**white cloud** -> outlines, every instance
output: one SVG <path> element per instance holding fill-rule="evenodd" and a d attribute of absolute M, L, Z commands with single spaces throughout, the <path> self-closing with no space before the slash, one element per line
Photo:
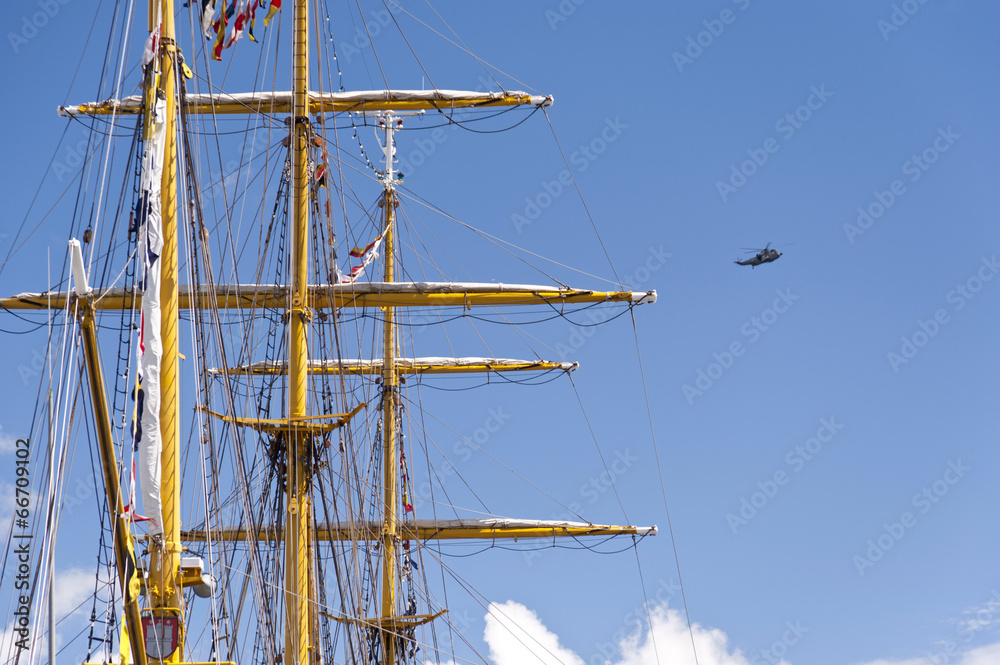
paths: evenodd
<path fill-rule="evenodd" d="M 5 538 L 16 515 L 15 510 L 18 509 L 17 498 L 24 498 L 24 491 L 19 492 L 16 484 L 7 482 L 0 477 L 0 533 Z M 29 487 L 28 492 L 29 508 L 29 525 L 34 518 L 36 508 L 39 504 L 38 493 Z"/>
<path fill-rule="evenodd" d="M 609 663 L 600 653 L 592 655 L 589 662 L 559 644 L 558 636 L 549 631 L 534 612 L 513 600 L 502 604 L 491 604 L 486 620 L 485 640 L 489 646 L 491 661 L 497 665 L 512 665 L 526 663 L 542 663 L 546 665 L 590 665 Z M 634 633 L 621 641 L 616 665 L 654 665 L 658 663 L 693 663 L 691 637 L 686 622 L 680 613 L 663 605 L 651 610 L 652 630 Z M 740 650 L 730 650 L 727 637 L 721 630 L 704 628 L 696 624 L 692 628 L 700 665 L 752 665 Z M 783 659 L 779 665 L 790 665 Z"/>
<path fill-rule="evenodd" d="M 9 529 L 14 514 L 15 504 L 15 486 L 0 478 L 0 533 L 5 537 Z"/>
<path fill-rule="evenodd" d="M 85 607 L 77 609 L 84 600 L 93 594 L 95 587 L 95 571 L 78 568 L 73 568 L 58 571 L 58 565 L 54 588 L 55 594 L 55 614 L 58 620 L 72 612 L 89 614 L 91 608 Z"/>
<path fill-rule="evenodd" d="M 83 601 L 93 594 L 95 583 L 94 572 L 79 568 L 70 568 L 57 572 L 55 583 L 55 616 L 60 625 L 56 631 L 56 642 L 57 650 L 61 648 L 65 638 L 60 630 L 65 630 L 69 624 L 63 623 L 63 619 L 70 615 L 85 617 L 90 613 L 90 605 L 79 607 Z M 30 609 L 34 620 L 30 634 L 31 648 L 37 650 L 43 660 L 47 658 L 48 644 L 45 634 L 47 625 L 44 619 L 39 620 L 38 613 L 45 611 L 37 604 Z M 14 634 L 15 623 L 11 617 L 0 630 L 0 656 L 5 660 L 11 658 L 14 652 L 14 642 L 22 637 Z M 73 624 L 70 634 L 77 632 L 78 625 Z"/>
<path fill-rule="evenodd" d="M 3 431 L 2 425 L 0 425 L 0 454 L 7 453 L 15 453 L 17 437 Z"/>
<path fill-rule="evenodd" d="M 621 657 L 617 665 L 643 665 L 661 662 L 678 663 L 693 662 L 692 645 L 692 632 L 698 656 L 698 662 L 702 665 L 750 665 L 751 661 L 738 649 L 731 650 L 725 633 L 718 629 L 705 628 L 695 622 L 689 631 L 685 618 L 676 610 L 671 610 L 665 604 L 652 608 L 650 613 L 652 629 L 642 634 L 636 633 L 624 639 L 619 646 Z M 779 665 L 789 665 L 782 658 Z"/>
<path fill-rule="evenodd" d="M 962 618 L 956 620 L 956 631 L 963 636 L 983 630 L 992 629 L 1000 625 L 1000 592 L 993 588 L 991 599 L 987 602 L 980 605 L 967 608 L 962 612 Z"/>
<path fill-rule="evenodd" d="M 936 653 L 932 653 L 920 658 L 904 660 L 880 660 L 867 662 L 862 665 L 995 665 L 1000 662 L 1000 643 L 994 643 L 962 652 L 958 652 L 957 647 L 950 650 L 942 649 Z"/>
<path fill-rule="evenodd" d="M 490 605 L 484 636 L 489 648 L 489 660 L 496 665 L 544 664 L 550 665 L 656 665 L 660 663 L 693 664 L 692 633 L 697 650 L 699 665 L 755 665 L 775 662 L 781 654 L 775 649 L 766 660 L 759 654 L 746 654 L 730 645 L 726 634 L 721 630 L 693 624 L 690 632 L 682 614 L 664 604 L 650 609 L 651 627 L 627 635 L 618 645 L 618 652 L 609 658 L 599 653 L 582 657 L 560 644 L 558 636 L 551 632 L 533 611 L 514 601 Z M 1000 661 L 1000 642 L 960 652 L 954 644 L 951 652 L 929 650 L 925 656 L 902 660 L 879 659 L 857 665 L 997 665 Z M 799 624 L 788 622 L 789 631 L 784 633 L 785 647 L 793 647 L 797 632 L 791 629 Z M 781 659 L 778 665 L 792 665 L 788 660 Z"/>
<path fill-rule="evenodd" d="M 484 637 L 489 645 L 491 662 L 497 665 L 516 665 L 541 663 L 547 665 L 584 665 L 582 659 L 560 645 L 557 636 L 547 629 L 535 613 L 519 603 L 510 601 L 501 604 L 491 603 L 485 618 L 486 624 Z"/>
<path fill-rule="evenodd" d="M 974 649 L 963 655 L 959 665 L 994 665 L 1000 661 L 1000 643 L 996 643 Z"/>

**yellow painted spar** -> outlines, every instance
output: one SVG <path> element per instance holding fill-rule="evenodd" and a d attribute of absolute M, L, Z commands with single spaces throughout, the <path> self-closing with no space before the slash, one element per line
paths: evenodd
<path fill-rule="evenodd" d="M 610 536 L 625 535 L 656 535 L 658 527 L 621 526 L 566 522 L 500 520 L 475 520 L 464 524 L 459 520 L 401 522 L 396 531 L 396 537 L 403 539 L 434 540 L 503 539 Z M 345 541 L 350 540 L 381 540 L 385 535 L 384 524 L 369 522 L 352 524 L 332 524 L 316 523 L 314 536 L 319 540 Z M 245 541 L 253 538 L 246 529 L 214 529 L 208 532 L 201 530 L 189 530 L 182 533 L 182 538 L 192 542 L 209 540 L 217 541 Z M 280 527 L 261 528 L 256 539 L 262 541 L 273 541 L 282 539 L 282 531 Z"/>
<path fill-rule="evenodd" d="M 523 92 L 480 92 L 439 90 L 421 91 L 395 90 L 324 93 L 313 91 L 308 92 L 308 114 L 351 112 L 446 110 L 458 109 L 526 106 L 545 107 L 552 105 L 552 96 L 531 95 Z M 184 114 L 282 114 L 293 113 L 296 95 L 292 92 L 259 92 L 228 94 L 190 94 L 186 96 Z M 118 100 L 108 100 L 58 108 L 59 114 L 65 116 L 139 114 L 143 108 L 140 96 L 131 96 Z"/>
<path fill-rule="evenodd" d="M 93 310 L 85 297 L 80 300 L 79 316 L 85 361 L 93 405 L 99 452 L 104 476 L 107 505 L 112 512 L 115 561 L 124 602 L 124 618 L 129 641 L 132 645 L 133 665 L 147 665 L 148 661 L 143 634 L 138 594 L 131 584 L 137 577 L 132 537 L 124 507 L 123 495 L 121 491 L 110 412 L 108 407 L 102 368 L 99 358 L 96 327 Z"/>
<path fill-rule="evenodd" d="M 314 415 L 310 416 L 294 416 L 283 419 L 263 419 L 229 416 L 214 412 L 204 407 L 196 407 L 196 409 L 221 420 L 242 427 L 248 427 L 257 431 L 272 432 L 284 432 L 301 431 L 316 434 L 328 433 L 344 426 L 359 412 L 368 404 L 362 403 L 347 413 Z M 336 417 L 335 422 L 327 423 L 315 421 Z"/>
<path fill-rule="evenodd" d="M 378 627 L 395 635 L 399 636 L 405 630 L 429 623 L 445 614 L 448 610 L 441 610 L 433 614 L 427 614 L 396 616 L 372 618 L 340 617 L 324 612 L 319 613 L 324 616 L 345 624 L 353 624 L 368 627 Z"/>
<path fill-rule="evenodd" d="M 397 374 L 404 375 L 435 374 L 449 374 L 527 371 L 550 371 L 555 370 L 568 372 L 575 371 L 580 365 L 575 362 L 563 362 L 496 359 L 488 358 L 469 359 L 465 358 L 444 359 L 430 358 L 397 358 L 395 363 Z M 367 360 L 348 359 L 350 360 L 309 361 L 309 374 L 324 375 L 378 375 L 384 373 L 383 359 Z M 234 375 L 282 375 L 288 372 L 287 363 L 266 361 L 229 368 L 227 373 Z M 209 373 L 222 374 L 223 370 L 209 369 Z"/>
<path fill-rule="evenodd" d="M 493 306 L 549 304 L 555 306 L 572 303 L 620 302 L 642 304 L 656 302 L 656 292 L 611 291 L 607 292 L 547 286 L 527 286 L 495 284 L 466 285 L 446 283 L 403 284 L 369 283 L 363 284 L 309 286 L 308 305 L 312 309 L 426 306 Z M 188 286 L 179 286 L 178 305 L 180 309 L 208 309 L 213 306 L 223 309 L 251 309 L 266 308 L 283 309 L 287 306 L 288 288 L 280 286 L 240 285 L 216 286 L 214 292 L 208 287 L 200 287 L 196 292 Z M 49 309 L 62 309 L 72 295 L 68 292 L 49 293 L 25 293 L 0 300 L 0 308 L 12 310 Z M 95 310 L 138 309 L 141 305 L 141 294 L 118 287 L 93 290 L 93 306 Z"/>

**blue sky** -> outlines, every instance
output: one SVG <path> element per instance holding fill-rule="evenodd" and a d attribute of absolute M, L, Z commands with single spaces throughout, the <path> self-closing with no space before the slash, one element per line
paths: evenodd
<path fill-rule="evenodd" d="M 474 53 L 520 82 L 503 84 L 554 95 L 550 126 L 541 115 L 504 134 L 472 134 L 451 128 L 406 132 L 396 140 L 409 166 L 406 189 L 494 236 L 601 278 L 613 279 L 604 248 L 623 282 L 659 292 L 658 304 L 635 309 L 636 335 L 628 315 L 592 329 L 561 321 L 529 328 L 540 355 L 580 361 L 575 378 L 532 388 L 494 386 L 463 393 L 423 392 L 439 425 L 435 439 L 492 510 L 516 516 L 561 517 L 574 502 L 593 521 L 659 524 L 661 532 L 638 547 L 647 596 L 681 609 L 663 496 L 669 504 L 691 620 L 718 633 L 698 637 L 700 663 L 765 663 L 778 652 L 789 664 L 987 663 L 1000 640 L 1000 575 L 996 571 L 997 368 L 998 255 L 997 204 L 998 6 L 962 1 L 618 3 L 543 0 L 492 5 L 446 2 L 435 6 Z M 0 175 L 5 211 L 3 256 L 23 218 L 33 227 L 72 180 L 82 130 L 55 115 L 56 105 L 93 99 L 94 74 L 76 69 L 93 15 L 89 2 L 22 3 L 1 20 L 0 73 L 7 133 Z M 618 646 L 644 600 L 634 555 L 545 550 L 535 556 L 496 550 L 453 563 L 492 601 L 532 611 L 563 647 L 586 663 L 612 643 L 611 662 L 652 662 Z M 407 11 L 442 29 L 424 2 L 405 0 L 396 18 L 438 88 L 478 88 L 483 73 L 473 60 L 417 23 Z M 23 435 L 34 398 L 33 354 L 44 349 L 44 332 L 5 337 L 0 425 L 7 436 Z M 41 289 L 48 246 L 55 274 L 62 263 L 68 208 L 61 204 L 0 272 L 2 294 Z M 473 280 L 546 282 L 538 273 L 454 226 L 433 229 Z M 370 45 L 358 38 L 358 8 L 330 4 L 347 87 L 382 88 Z M 391 86 L 426 87 L 421 69 L 378 9 L 361 4 Z M 251 81 L 260 47 L 244 42 L 212 68 L 214 80 Z M 499 663 L 516 657 L 475 604 L 458 609 Z M 690 659 L 690 642 L 663 611 L 658 649 Z M 463 455 L 453 448 L 500 413 L 509 417 L 482 445 L 490 454 Z M 743 249 L 772 243 L 785 255 L 755 269 L 732 265 Z M 476 330 L 500 337 L 496 355 L 531 353 L 499 326 L 482 325 Z M 470 328 L 457 326 L 458 356 L 483 353 Z M 602 286 L 596 279 L 546 264 L 545 271 L 577 286 Z M 608 463 L 620 461 L 612 492 L 576 395 Z M 438 337 L 413 336 L 420 356 L 450 352 Z M 654 455 L 636 349 L 638 339 L 658 455 Z M 586 204 L 559 176 L 566 168 L 559 147 L 569 160 Z M 102 53 L 106 30 L 98 26 L 86 56 Z M 492 460 L 492 456 L 543 488 L 554 502 Z M 469 499 L 455 478 L 444 481 L 453 499 Z M 66 552 L 67 566 L 82 567 L 91 559 Z M 708 655 L 721 634 L 727 655 Z M 4 330 L 25 328 L 7 315 Z M 27 211 L 40 180 L 42 197 Z"/>

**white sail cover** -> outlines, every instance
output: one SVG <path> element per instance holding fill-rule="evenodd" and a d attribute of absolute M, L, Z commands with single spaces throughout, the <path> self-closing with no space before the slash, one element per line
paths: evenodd
<path fill-rule="evenodd" d="M 556 364 L 540 360 L 526 360 L 486 357 L 429 357 L 407 358 L 395 358 L 395 366 L 400 370 L 410 370 L 419 371 L 429 367 L 450 368 L 459 369 L 465 367 L 488 367 L 491 371 L 500 372 L 511 369 L 531 369 L 533 364 Z M 345 359 L 320 361 L 312 360 L 308 363 L 309 369 L 318 369 L 326 367 L 342 368 L 348 371 L 381 371 L 384 365 L 383 358 L 374 359 Z M 262 372 L 287 370 L 288 363 L 284 361 L 262 361 L 230 369 L 237 371 L 252 373 L 256 371 Z M 574 371 L 580 367 L 578 362 L 560 362 L 556 368 L 548 367 L 544 369 L 557 369 L 568 372 Z M 221 374 L 223 370 L 214 368 L 207 370 L 213 374 Z"/>
<path fill-rule="evenodd" d="M 490 518 L 468 518 L 443 520 L 435 519 L 417 519 L 406 521 L 403 525 L 426 529 L 489 529 L 512 528 L 550 528 L 555 530 L 567 528 L 582 529 L 590 528 L 597 529 L 605 529 L 614 528 L 607 525 L 597 525 L 585 522 L 554 520 L 520 519 L 500 517 Z M 638 535 L 657 535 L 657 526 L 649 527 L 625 527 L 635 529 Z"/>
<path fill-rule="evenodd" d="M 149 533 L 153 535 L 162 534 L 162 512 L 160 495 L 162 442 L 159 413 L 161 400 L 160 381 L 160 369 L 162 354 L 160 298 L 161 270 L 160 254 L 163 246 L 160 190 L 164 153 L 166 100 L 156 100 L 151 130 L 143 158 L 141 191 L 137 218 L 139 250 L 143 278 L 139 359 L 140 404 L 136 464 L 142 498 L 143 513 L 150 521 Z"/>
<path fill-rule="evenodd" d="M 372 91 L 308 92 L 310 105 L 336 104 L 353 106 L 362 111 L 367 104 L 376 104 L 380 102 L 427 102 L 443 108 L 458 102 L 487 106 L 504 99 L 519 98 L 521 104 L 533 106 L 552 106 L 552 96 L 531 95 L 520 91 L 491 92 L 442 90 L 370 90 Z M 186 95 L 184 101 L 187 107 L 211 107 L 221 104 L 233 104 L 249 109 L 266 109 L 290 107 L 293 103 L 294 93 L 290 91 L 267 92 L 259 91 L 248 93 L 230 93 L 216 94 L 194 93 Z M 143 101 L 141 95 L 133 95 L 122 99 L 110 99 L 89 106 L 97 106 L 120 113 L 135 113 L 141 109 Z M 73 116 L 82 113 L 80 106 L 59 106 L 58 113 L 64 116 Z"/>
<path fill-rule="evenodd" d="M 641 536 L 656 535 L 659 529 L 655 526 L 642 527 L 636 526 L 628 526 L 620 527 L 583 522 L 556 520 L 525 519 L 501 517 L 484 518 L 436 519 L 411 519 L 400 522 L 401 529 L 422 529 L 430 531 L 448 529 L 489 530 L 493 529 L 546 528 L 556 531 L 564 529 L 589 529 L 597 531 L 620 530 L 627 533 L 634 533 Z M 355 532 L 361 529 L 366 529 L 373 533 L 378 533 L 382 528 L 382 523 L 370 521 L 364 522 L 333 521 L 316 524 L 317 533 L 329 530 Z"/>
<path fill-rule="evenodd" d="M 495 293 L 531 296 L 542 293 L 549 302 L 558 299 L 570 300 L 591 297 L 588 302 L 595 302 L 592 296 L 602 296 L 609 300 L 618 300 L 638 304 L 654 304 L 658 293 L 654 290 L 642 292 L 603 292 L 552 285 L 532 285 L 493 283 L 442 282 L 356 282 L 348 284 L 309 285 L 310 297 L 316 299 L 343 299 L 335 306 L 354 306 L 358 296 L 373 295 L 383 296 L 398 294 L 490 294 Z M 214 286 L 204 285 L 194 288 L 184 284 L 178 287 L 179 306 L 183 309 L 196 307 L 200 299 L 218 299 L 219 308 L 249 307 L 252 303 L 257 307 L 285 307 L 289 287 L 264 284 L 231 284 Z M 64 292 L 28 292 L 0 300 L 0 306 L 7 309 L 43 309 L 51 307 L 62 307 L 68 294 Z M 133 292 L 125 287 L 94 289 L 96 309 L 120 309 L 132 306 Z M 453 302 L 440 306 L 468 305 L 467 300 L 459 303 Z M 315 307 L 330 307 L 329 302 L 322 302 Z M 434 306 L 434 303 L 424 303 L 418 306 Z M 389 304 L 402 306 L 398 302 Z"/>

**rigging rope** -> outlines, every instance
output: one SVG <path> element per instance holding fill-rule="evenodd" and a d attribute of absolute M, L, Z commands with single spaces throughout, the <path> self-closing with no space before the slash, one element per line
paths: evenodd
<path fill-rule="evenodd" d="M 557 146 L 562 157 L 567 170 L 572 177 L 575 188 L 596 236 L 613 274 L 619 285 L 622 284 L 598 229 L 595 221 L 591 213 L 578 183 L 574 172 L 559 141 L 547 112 L 543 107 L 543 112 Z"/>
<path fill-rule="evenodd" d="M 666 493 L 653 419 L 641 354 L 636 323 L 633 313 L 632 317 L 633 331 L 636 344 L 636 352 L 650 430 L 651 438 L 657 470 L 659 477 L 671 544 L 675 560 L 675 565 L 678 576 L 678 585 L 680 589 L 685 616 L 695 662 L 698 665 L 698 654 L 683 581 L 681 573 L 680 564 Z"/>

